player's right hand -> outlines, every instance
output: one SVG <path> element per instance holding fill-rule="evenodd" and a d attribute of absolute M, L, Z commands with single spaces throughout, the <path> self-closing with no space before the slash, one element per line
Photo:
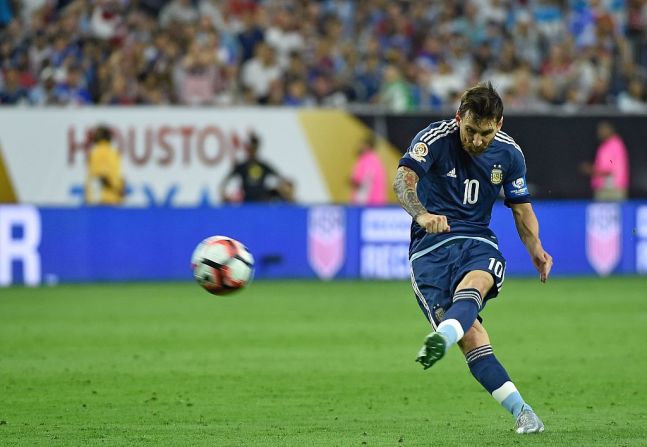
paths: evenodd
<path fill-rule="evenodd" d="M 429 213 L 424 213 L 416 217 L 416 223 L 426 230 L 429 233 L 441 233 L 450 231 L 450 227 L 447 221 L 447 217 L 442 215 L 437 215 Z"/>

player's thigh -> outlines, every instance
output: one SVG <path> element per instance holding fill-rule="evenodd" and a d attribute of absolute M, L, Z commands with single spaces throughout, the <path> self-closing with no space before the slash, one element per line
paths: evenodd
<path fill-rule="evenodd" d="M 472 326 L 465 334 L 458 344 L 464 354 L 465 354 L 479 347 L 489 345 L 490 341 L 489 336 L 484 326 L 477 320 L 476 320 Z"/>
<path fill-rule="evenodd" d="M 456 292 L 465 289 L 478 289 L 482 296 L 486 296 L 494 284 L 494 279 L 490 272 L 482 270 L 471 270 L 461 280 L 456 288 Z"/>
<path fill-rule="evenodd" d="M 476 240 L 471 240 L 464 245 L 460 265 L 456 273 L 452 291 L 459 290 L 459 285 L 463 288 L 470 284 L 477 284 L 480 291 L 480 287 L 487 288 L 488 280 L 483 278 L 482 273 L 476 273 L 469 275 L 472 272 L 486 272 L 492 277 L 492 282 L 487 290 L 482 292 L 484 302 L 497 296 L 503 285 L 505 277 L 506 261 L 502 254 L 496 247 L 484 242 Z"/>
<path fill-rule="evenodd" d="M 435 329 L 442 320 L 445 312 L 452 303 L 451 299 L 452 295 L 451 288 L 454 281 L 451 252 L 442 248 L 436 252 L 432 252 L 414 260 L 411 264 L 411 273 L 412 285 L 419 305 L 422 311 Z"/>

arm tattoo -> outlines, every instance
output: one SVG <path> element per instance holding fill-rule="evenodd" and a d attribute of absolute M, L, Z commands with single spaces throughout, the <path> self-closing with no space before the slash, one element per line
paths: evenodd
<path fill-rule="evenodd" d="M 406 212 L 411 215 L 414 219 L 418 216 L 428 211 L 426 209 L 421 203 L 417 195 L 416 188 L 418 177 L 414 171 L 404 166 L 399 166 L 393 185 L 394 191 L 399 201 Z"/>

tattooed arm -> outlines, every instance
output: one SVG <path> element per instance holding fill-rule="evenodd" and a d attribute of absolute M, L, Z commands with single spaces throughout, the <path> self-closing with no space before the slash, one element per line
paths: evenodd
<path fill-rule="evenodd" d="M 416 190 L 417 183 L 419 179 L 416 173 L 412 170 L 404 166 L 400 166 L 397 171 L 396 177 L 393 184 L 394 191 L 403 208 L 415 219 L 422 214 L 426 213 L 427 211 L 418 198 Z"/>
<path fill-rule="evenodd" d="M 429 233 L 437 233 L 450 231 L 446 216 L 436 215 L 429 213 L 419 200 L 416 190 L 418 179 L 418 175 L 412 170 L 404 166 L 399 166 L 397 172 L 393 185 L 394 191 L 401 205 L 408 214 L 422 227 Z"/>

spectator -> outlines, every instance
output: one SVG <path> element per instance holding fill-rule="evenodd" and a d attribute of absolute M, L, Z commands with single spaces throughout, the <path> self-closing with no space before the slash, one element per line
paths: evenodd
<path fill-rule="evenodd" d="M 454 70 L 453 66 L 443 57 L 439 59 L 437 70 L 437 72 L 432 74 L 428 87 L 432 95 L 440 99 L 443 104 L 448 104 L 453 92 L 462 91 L 465 89 L 467 80 L 458 75 Z"/>
<path fill-rule="evenodd" d="M 80 67 L 76 66 L 72 66 L 67 69 L 67 74 L 64 81 L 59 83 L 54 87 L 53 94 L 56 100 L 57 104 L 64 105 L 86 105 L 92 103 L 92 98 L 90 93 L 85 84 L 85 80 L 83 78 L 83 74 Z"/>
<path fill-rule="evenodd" d="M 198 8 L 194 5 L 192 0 L 172 0 L 161 10 L 159 18 L 161 26 L 166 27 L 173 24 L 189 24 L 197 22 L 199 15 Z"/>
<path fill-rule="evenodd" d="M 558 43 L 564 40 L 566 24 L 565 21 L 565 10 L 560 6 L 561 0 L 539 0 L 532 2 L 532 10 L 533 16 L 536 26 L 542 37 L 547 39 L 552 44 Z"/>
<path fill-rule="evenodd" d="M 4 78 L 4 86 L 0 94 L 0 104 L 5 105 L 10 105 L 29 104 L 29 91 L 20 85 L 19 78 L 19 72 L 13 68 L 6 71 Z"/>
<path fill-rule="evenodd" d="M 93 137 L 94 144 L 89 155 L 85 191 L 86 203 L 93 205 L 118 205 L 123 203 L 125 192 L 125 182 L 122 175 L 121 158 L 120 154 L 112 144 L 112 132 L 108 127 L 101 125 L 95 129 Z"/>
<path fill-rule="evenodd" d="M 284 100 L 284 105 L 289 106 L 301 107 L 304 106 L 310 106 L 314 104 L 314 100 L 307 94 L 307 87 L 304 81 L 300 79 L 295 79 L 289 83 L 287 89 L 287 93 Z"/>
<path fill-rule="evenodd" d="M 35 87 L 30 90 L 30 103 L 33 105 L 43 106 L 49 104 L 55 104 L 56 102 L 53 92 L 54 91 L 55 83 L 53 70 L 49 67 L 41 72 L 41 82 L 36 85 Z"/>
<path fill-rule="evenodd" d="M 435 72 L 439 63 L 439 61 L 442 56 L 444 48 L 442 43 L 438 37 L 432 34 L 427 34 L 422 43 L 422 47 L 418 52 L 415 59 L 416 64 L 423 70 L 431 72 Z"/>
<path fill-rule="evenodd" d="M 387 199 L 386 193 L 387 183 L 387 179 L 386 170 L 376 151 L 375 139 L 373 135 L 370 135 L 361 140 L 358 153 L 358 157 L 353 169 L 351 177 L 351 185 L 352 189 L 351 198 L 351 203 L 362 205 L 382 205 L 386 203 Z"/>
<path fill-rule="evenodd" d="M 458 15 L 454 17 L 452 25 L 453 31 L 462 35 L 466 36 L 471 45 L 474 46 L 484 42 L 486 37 L 486 23 L 483 16 L 479 15 L 479 9 L 477 4 L 472 2 L 467 2 L 464 6 L 464 10 L 462 15 Z"/>
<path fill-rule="evenodd" d="M 177 79 L 179 94 L 181 104 L 196 105 L 212 104 L 216 94 L 215 90 L 218 73 L 218 63 L 216 57 L 216 53 L 212 51 L 208 51 L 204 45 L 196 39 L 192 43 L 188 54 L 183 58 L 177 74 Z"/>
<path fill-rule="evenodd" d="M 448 62 L 451 66 L 459 78 L 463 80 L 464 83 L 472 83 L 473 81 L 474 67 L 475 63 L 470 53 L 466 38 L 462 36 L 453 34 L 450 39 L 450 44 L 449 53 L 447 57 Z"/>
<path fill-rule="evenodd" d="M 111 79 L 110 86 L 106 93 L 101 97 L 100 101 L 102 104 L 113 105 L 132 105 L 136 103 L 137 97 L 137 87 L 135 83 L 130 81 L 123 73 L 115 73 Z"/>
<path fill-rule="evenodd" d="M 271 83 L 277 80 L 281 77 L 281 70 L 275 60 L 274 50 L 265 43 L 261 42 L 255 47 L 255 56 L 244 64 L 241 71 L 241 83 L 252 91 L 257 102 L 262 104 L 266 102 L 269 94 Z"/>
<path fill-rule="evenodd" d="M 212 24 L 213 28 L 221 32 L 227 31 L 227 24 L 221 10 L 221 4 L 224 3 L 219 0 L 199 0 L 198 9 L 201 17 L 206 19 Z"/>
<path fill-rule="evenodd" d="M 91 34 L 99 39 L 110 40 L 119 37 L 125 31 L 122 26 L 123 17 L 120 8 L 119 2 L 115 1 L 105 1 L 101 2 L 96 2 L 92 11 L 89 25 Z"/>
<path fill-rule="evenodd" d="M 522 9 L 516 16 L 515 24 L 513 29 L 514 41 L 514 45 L 517 56 L 522 60 L 528 62 L 533 69 L 537 69 L 541 66 L 542 56 L 541 51 L 543 44 L 542 37 L 535 25 L 532 21 L 529 13 Z"/>
<path fill-rule="evenodd" d="M 283 177 L 269 164 L 259 159 L 258 154 L 261 142 L 257 134 L 251 133 L 246 145 L 247 158 L 243 162 L 236 164 L 230 172 L 223 180 L 220 186 L 220 192 L 222 200 L 227 203 L 246 202 L 294 201 L 294 187 L 291 181 Z M 238 181 L 237 187 L 232 187 L 232 180 Z"/>
<path fill-rule="evenodd" d="M 582 164 L 581 169 L 585 174 L 591 176 L 591 186 L 595 200 L 623 200 L 627 198 L 629 183 L 629 165 L 628 154 L 624 143 L 612 124 L 607 121 L 601 121 L 596 128 L 600 144 L 597 149 L 594 163 L 586 162 Z"/>
<path fill-rule="evenodd" d="M 254 10 L 248 10 L 242 14 L 242 29 L 237 34 L 237 38 L 241 51 L 241 63 L 243 63 L 250 59 L 254 56 L 254 50 L 257 44 L 264 41 L 264 29 L 257 23 L 256 14 Z"/>
<path fill-rule="evenodd" d="M 410 110 L 412 105 L 412 100 L 410 90 L 408 85 L 402 77 L 400 70 L 395 65 L 390 65 L 385 68 L 383 79 L 382 87 L 379 93 L 379 102 L 390 111 L 399 112 Z"/>
<path fill-rule="evenodd" d="M 502 92 L 515 94 L 514 76 L 519 67 L 530 68 L 531 84 L 539 86 L 541 108 L 567 108 L 576 110 L 590 104 L 633 111 L 643 108 L 633 78 L 645 79 L 647 75 L 646 10 L 645 0 L 599 0 L 581 1 L 539 0 L 512 2 L 508 0 L 471 0 L 467 2 L 401 2 L 333 0 L 322 2 L 235 0 L 92 0 L 9 0 L 0 15 L 0 97 L 15 97 L 16 91 L 4 81 L 10 69 L 18 69 L 19 84 L 29 97 L 41 97 L 50 78 L 41 72 L 52 68 L 59 103 L 102 103 L 116 89 L 123 89 L 123 79 L 113 80 L 120 71 L 127 85 L 128 99 L 110 102 L 130 104 L 135 99 L 146 104 L 265 104 L 269 101 L 274 104 L 290 90 L 296 77 L 305 82 L 314 98 L 333 96 L 335 106 L 351 103 L 371 104 L 380 103 L 395 111 L 434 108 L 439 95 L 432 95 L 427 87 L 438 73 L 441 59 L 446 61 L 463 85 L 494 76 Z M 212 84 L 201 77 L 189 95 L 182 90 L 184 57 L 197 39 L 205 52 L 216 52 L 217 68 Z M 86 88 L 91 95 L 69 99 L 69 86 L 63 88 L 71 65 L 81 69 L 79 88 Z M 274 56 L 254 57 L 254 49 L 265 45 L 274 48 Z"/>
<path fill-rule="evenodd" d="M 266 105 L 275 106 L 282 106 L 285 102 L 285 95 L 283 83 L 280 79 L 271 83 L 269 93 L 267 97 Z"/>
<path fill-rule="evenodd" d="M 324 107 L 344 107 L 347 103 L 347 99 L 343 92 L 339 91 L 336 87 L 333 79 L 331 75 L 319 74 L 321 75 L 316 75 L 312 82 L 312 96 L 316 105 Z"/>
<path fill-rule="evenodd" d="M 297 26 L 297 20 L 292 10 L 283 6 L 277 13 L 275 19 L 275 24 L 269 27 L 265 35 L 265 40 L 269 45 L 273 47 L 276 52 L 278 64 L 281 68 L 285 68 L 288 64 L 289 55 L 293 52 L 297 52 L 301 51 L 304 45 L 304 40 Z"/>
<path fill-rule="evenodd" d="M 368 56 L 360 65 L 358 70 L 355 74 L 352 84 L 354 95 L 360 102 L 369 103 L 374 101 L 379 91 L 382 76 L 382 72 L 379 58 L 375 56 Z"/>
<path fill-rule="evenodd" d="M 11 3 L 9 0 L 0 0 L 0 28 L 5 26 L 12 21 L 14 15 Z"/>
<path fill-rule="evenodd" d="M 558 92 L 558 94 L 563 95 L 566 86 L 573 78 L 575 74 L 570 49 L 566 44 L 556 44 L 551 46 L 548 58 L 545 61 L 540 70 L 542 76 L 551 78 Z"/>
<path fill-rule="evenodd" d="M 635 77 L 630 80 L 626 90 L 623 90 L 618 96 L 618 107 L 622 112 L 635 113 L 643 113 L 647 112 L 647 98 L 645 94 L 645 84 L 640 78 Z"/>
<path fill-rule="evenodd" d="M 533 81 L 531 70 L 527 67 L 521 67 L 515 71 L 514 78 L 514 83 L 511 89 L 511 94 L 504 103 L 508 109 L 517 111 L 532 110 L 540 110 L 541 108 L 536 92 L 536 86 Z"/>

